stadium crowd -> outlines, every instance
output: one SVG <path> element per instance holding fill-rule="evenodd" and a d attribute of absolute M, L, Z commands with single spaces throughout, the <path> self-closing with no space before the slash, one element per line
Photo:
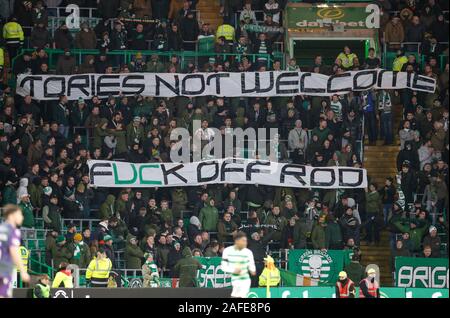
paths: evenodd
<path fill-rule="evenodd" d="M 68 101 L 67 96 L 60 96 L 58 101 L 41 101 L 16 95 L 8 80 L 21 73 L 50 74 L 152 72 L 239 72 L 273 70 L 301 70 L 294 58 L 285 65 L 271 56 L 277 42 L 283 40 L 276 28 L 281 27 L 280 13 L 287 2 L 278 0 L 258 1 L 222 0 L 220 12 L 225 23 L 213 31 L 208 24 L 199 24 L 196 17 L 196 1 L 134 0 L 110 0 L 24 1 L 1 2 L 0 15 L 4 19 L 0 66 L 3 70 L 0 105 L 0 201 L 2 206 L 9 203 L 19 204 L 25 216 L 24 229 L 36 228 L 35 218 L 43 218 L 48 233 L 46 240 L 47 263 L 56 267 L 63 262 L 86 267 L 99 248 L 104 249 L 116 268 L 115 251 L 125 251 L 126 269 L 140 269 L 144 263 L 144 253 L 152 253 L 159 270 L 175 277 L 174 267 L 185 255 L 218 256 L 239 228 L 251 237 L 249 248 L 254 252 L 258 272 L 262 271 L 266 249 L 358 249 L 362 241 L 379 245 L 381 230 L 389 230 L 393 256 L 442 257 L 441 243 L 438 234 L 448 232 L 448 85 L 449 65 L 440 70 L 438 56 L 448 51 L 448 25 L 443 10 L 448 10 L 448 1 L 376 1 L 385 12 L 382 16 L 383 41 L 396 55 L 393 65 L 383 65 L 372 49 L 367 58 L 357 57 L 347 45 L 330 66 L 319 54 L 303 68 L 328 75 L 350 70 L 383 67 L 400 71 L 417 72 L 437 79 L 438 87 L 434 94 L 419 93 L 411 90 L 354 92 L 343 96 L 322 97 L 302 96 L 261 98 L 195 97 L 155 98 L 151 96 L 112 96 L 87 100 Z M 395 145 L 398 136 L 400 147 L 397 159 L 398 175 L 387 178 L 383 186 L 370 182 L 368 189 L 332 190 L 285 188 L 258 185 L 212 185 L 196 187 L 132 189 L 113 189 L 97 188 L 90 184 L 87 159 L 123 160 L 137 163 L 170 161 L 169 150 L 178 143 L 170 138 L 170 132 L 177 127 L 185 127 L 205 145 L 215 137 L 209 127 L 219 128 L 223 137 L 228 128 L 279 128 L 278 160 L 317 166 L 339 166 L 362 167 L 361 154 L 365 127 L 369 145 L 383 139 L 386 145 Z M 48 26 L 49 7 L 72 4 L 97 8 L 102 21 L 92 29 L 85 21 L 74 37 L 63 22 L 51 38 Z M 168 57 L 144 53 L 149 49 L 160 52 L 183 51 L 216 52 L 216 56 L 183 63 L 175 53 Z M 61 219 L 100 219 L 97 227 L 80 230 L 73 224 L 62 227 Z M 74 49 L 99 49 L 99 54 L 86 56 L 80 65 L 70 51 Z M 422 64 L 409 52 L 417 50 L 401 42 L 418 42 L 426 63 Z M 47 48 L 64 49 L 52 69 L 46 52 Z M 393 113 L 397 107 L 403 107 L 404 115 L 398 131 L 394 131 Z M 131 62 L 126 65 L 120 56 L 110 52 L 137 50 Z M 263 10 L 263 29 L 252 28 L 256 23 L 255 11 Z M 202 128 L 192 133 L 193 120 L 201 120 Z M 26 42 L 33 51 L 20 51 Z M 254 62 L 248 54 L 261 54 Z M 237 58 L 222 53 L 236 53 Z"/>

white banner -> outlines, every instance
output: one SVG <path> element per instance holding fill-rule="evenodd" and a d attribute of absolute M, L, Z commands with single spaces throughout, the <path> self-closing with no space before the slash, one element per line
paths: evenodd
<path fill-rule="evenodd" d="M 80 98 L 89 99 L 95 96 L 105 98 L 111 95 L 118 96 L 119 94 L 128 95 L 140 94 L 146 96 L 164 97 L 185 96 L 204 96 L 247 97 L 258 96 L 262 97 L 279 96 L 289 96 L 301 94 L 320 96 L 329 96 L 335 94 L 343 94 L 353 91 L 364 91 L 372 88 L 379 89 L 400 89 L 409 88 L 416 91 L 435 92 L 436 81 L 432 78 L 413 73 L 387 71 L 380 69 L 342 73 L 344 74 L 329 76 L 308 72 L 296 72 L 280 71 L 232 73 L 223 72 L 217 73 L 196 73 L 188 74 L 166 73 L 140 73 L 106 74 L 52 75 L 30 75 L 22 74 L 18 76 L 16 91 L 21 96 L 31 95 L 36 100 L 55 100 L 61 95 L 67 95 L 70 101 Z"/>
<path fill-rule="evenodd" d="M 90 183 L 99 187 L 171 187 L 194 186 L 206 184 L 222 184 L 226 183 L 239 184 L 257 184 L 275 186 L 303 188 L 323 188 L 327 189 L 348 188 L 367 188 L 367 173 L 365 169 L 346 167 L 315 167 L 302 165 L 245 159 L 229 158 L 225 159 L 207 160 L 201 162 L 185 163 L 144 163 L 140 164 L 100 160 L 88 160 Z"/>

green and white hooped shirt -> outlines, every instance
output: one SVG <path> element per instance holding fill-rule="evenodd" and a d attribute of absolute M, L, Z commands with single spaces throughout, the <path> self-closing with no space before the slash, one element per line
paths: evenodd
<path fill-rule="evenodd" d="M 235 246 L 231 246 L 224 249 L 222 256 L 222 260 L 221 264 L 223 272 L 231 273 L 231 281 L 244 280 L 250 280 L 249 271 L 255 272 L 256 271 L 254 259 L 253 254 L 249 249 L 245 248 L 241 250 L 236 249 Z M 241 268 L 241 274 L 232 274 L 239 265 Z"/>

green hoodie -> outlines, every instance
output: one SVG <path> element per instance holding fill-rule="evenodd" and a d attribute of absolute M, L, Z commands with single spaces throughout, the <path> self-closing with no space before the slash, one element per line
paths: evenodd
<path fill-rule="evenodd" d="M 103 125 L 108 123 L 108 120 L 105 118 L 101 118 L 99 123 L 94 129 L 94 133 L 93 148 L 99 148 L 101 147 L 103 143 L 104 137 L 108 136 L 109 134 L 107 129 L 103 129 L 101 128 Z"/>
<path fill-rule="evenodd" d="M 204 207 L 200 210 L 199 219 L 201 223 L 202 227 L 203 230 L 208 231 L 217 231 L 218 217 L 219 219 L 218 211 L 216 207 L 210 205 L 210 202 L 208 202 L 205 207 Z"/>
<path fill-rule="evenodd" d="M 381 203 L 381 199 L 378 191 L 373 191 L 375 192 L 367 192 L 366 195 L 366 212 L 369 214 L 379 215 L 382 210 Z"/>
<path fill-rule="evenodd" d="M 127 202 L 123 200 L 122 201 L 121 194 L 119 194 L 119 196 L 117 200 L 116 200 L 114 204 L 115 210 L 115 212 L 120 214 L 123 218 L 127 211 Z"/>
<path fill-rule="evenodd" d="M 173 224 L 173 215 L 172 210 L 168 208 L 169 209 L 162 210 L 161 208 L 161 218 L 164 223 L 167 223 L 171 225 Z"/>
<path fill-rule="evenodd" d="M 316 223 L 312 230 L 311 237 L 312 244 L 314 249 L 319 250 L 325 248 L 326 248 L 326 236 L 325 227 L 322 226 L 318 223 Z"/>
<path fill-rule="evenodd" d="M 195 258 L 193 258 L 192 253 L 189 247 L 185 247 L 182 252 L 183 258 L 177 262 L 174 268 L 174 272 L 180 279 L 179 283 L 179 287 L 197 287 L 197 270 L 202 268 L 201 263 Z"/>
<path fill-rule="evenodd" d="M 125 268 L 130 269 L 141 269 L 142 267 L 142 261 L 144 257 L 144 253 L 138 245 L 133 245 L 130 241 L 131 239 L 136 237 L 129 235 L 127 237 L 127 241 L 125 251 L 125 256 L 127 267 Z"/>
<path fill-rule="evenodd" d="M 113 216 L 115 215 L 115 196 L 110 194 L 111 195 L 108 195 L 105 201 L 100 207 L 99 212 L 99 216 L 101 220 L 108 219 Z"/>

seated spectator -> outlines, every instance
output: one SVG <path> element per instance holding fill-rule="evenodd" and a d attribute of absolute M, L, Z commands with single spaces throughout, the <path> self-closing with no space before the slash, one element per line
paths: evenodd
<path fill-rule="evenodd" d="M 247 20 L 252 24 L 257 24 L 256 16 L 254 11 L 252 9 L 252 1 L 248 0 L 246 0 L 244 4 L 244 6 L 240 14 L 239 19 L 240 22 L 245 22 L 243 21 Z"/>
<path fill-rule="evenodd" d="M 337 57 L 334 63 L 346 70 L 350 70 L 351 69 L 355 66 L 359 66 L 358 58 L 356 54 L 351 52 L 351 50 L 348 46 L 344 46 L 344 50 Z"/>

